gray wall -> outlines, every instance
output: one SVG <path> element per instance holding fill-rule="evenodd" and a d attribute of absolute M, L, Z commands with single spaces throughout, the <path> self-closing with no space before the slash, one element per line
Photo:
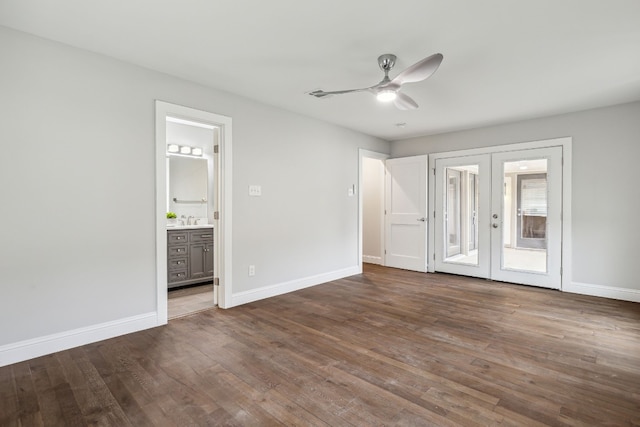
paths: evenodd
<path fill-rule="evenodd" d="M 637 259 L 639 234 L 638 227 L 638 213 L 640 209 L 640 192 L 638 188 L 638 177 L 640 153 L 640 102 L 563 115 L 471 130 L 392 142 L 392 157 L 399 157 L 554 138 L 568 136 L 573 137 L 572 188 L 572 211 L 573 283 L 640 290 L 640 264 Z"/>
<path fill-rule="evenodd" d="M 0 231 L 0 346 L 156 311 L 155 252 L 155 140 L 154 131 L 156 99 L 233 117 L 233 292 L 240 292 L 357 265 L 357 197 L 347 197 L 347 189 L 357 182 L 359 147 L 387 153 L 390 145 L 384 141 L 142 68 L 0 27 L 0 107 L 2 152 L 0 156 L 0 199 L 4 219 Z M 249 198 L 246 188 L 251 184 L 262 184 L 262 198 Z M 246 266 L 256 264 L 256 277 L 248 278 Z"/>

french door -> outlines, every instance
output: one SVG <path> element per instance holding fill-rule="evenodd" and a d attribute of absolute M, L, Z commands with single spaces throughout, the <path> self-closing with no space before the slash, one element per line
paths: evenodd
<path fill-rule="evenodd" d="M 490 182 L 487 178 L 490 174 L 490 157 L 486 155 L 436 159 L 436 223 L 435 234 L 437 244 L 435 266 L 436 270 L 451 273 L 485 278 L 489 276 L 490 268 L 488 244 L 490 229 L 481 225 L 487 221 L 487 213 L 490 209 Z"/>
<path fill-rule="evenodd" d="M 548 147 L 468 156 L 443 158 L 435 160 L 435 270 L 439 271 L 503 281 L 553 288 L 561 288 L 562 186 L 562 147 Z"/>

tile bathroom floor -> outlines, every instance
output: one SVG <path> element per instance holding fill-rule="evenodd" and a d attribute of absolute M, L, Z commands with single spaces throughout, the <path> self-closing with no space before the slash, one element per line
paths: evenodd
<path fill-rule="evenodd" d="M 189 315 L 206 310 L 214 308 L 213 295 L 213 284 L 209 283 L 198 286 L 194 286 L 168 291 L 168 318 L 169 320 Z"/>

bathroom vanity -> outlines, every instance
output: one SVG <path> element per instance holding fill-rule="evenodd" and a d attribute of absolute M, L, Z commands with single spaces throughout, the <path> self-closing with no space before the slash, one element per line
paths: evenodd
<path fill-rule="evenodd" d="M 171 288 L 203 282 L 213 281 L 213 251 L 214 245 L 213 236 L 214 232 L 213 225 L 197 225 L 195 226 L 175 226 L 167 229 L 168 283 L 168 288 Z"/>

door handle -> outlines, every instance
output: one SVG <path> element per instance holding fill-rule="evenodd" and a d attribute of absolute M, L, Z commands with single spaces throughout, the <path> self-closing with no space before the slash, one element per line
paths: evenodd
<path fill-rule="evenodd" d="M 494 228 L 498 228 L 498 224 L 497 223 L 493 223 L 492 226 Z"/>
<path fill-rule="evenodd" d="M 421 217 L 423 218 L 418 218 L 417 221 L 426 222 L 427 220 L 427 218 L 425 217 Z"/>

